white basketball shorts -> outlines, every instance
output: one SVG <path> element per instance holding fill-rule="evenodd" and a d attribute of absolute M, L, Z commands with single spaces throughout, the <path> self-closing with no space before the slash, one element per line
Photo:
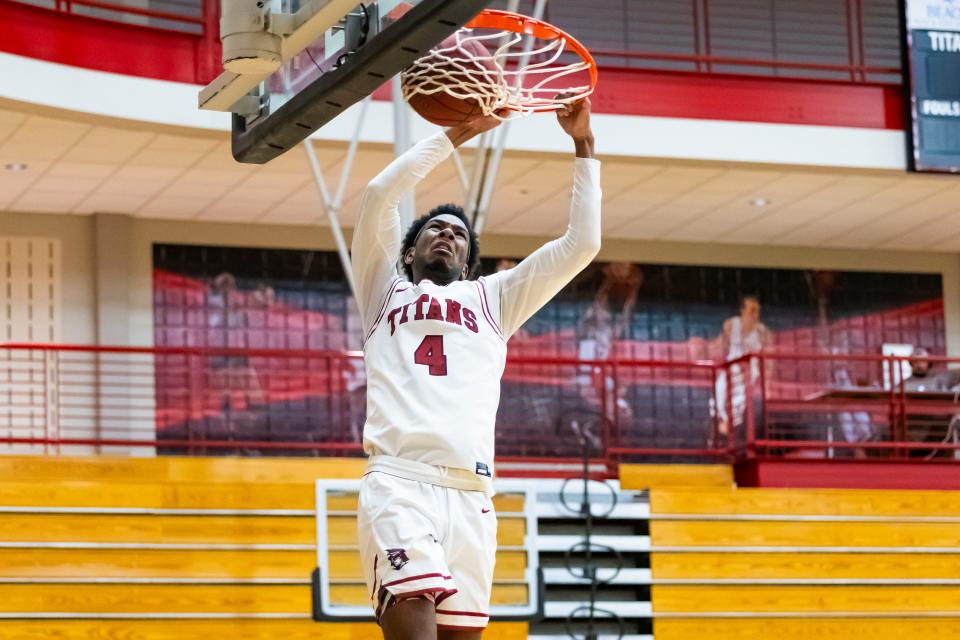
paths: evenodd
<path fill-rule="evenodd" d="M 416 596 L 429 596 L 435 601 L 438 629 L 481 629 L 487 626 L 495 560 L 497 521 L 491 498 L 482 491 L 463 490 L 404 478 L 373 470 L 364 476 L 359 493 L 358 530 L 363 571 L 377 620 L 395 601 Z"/>

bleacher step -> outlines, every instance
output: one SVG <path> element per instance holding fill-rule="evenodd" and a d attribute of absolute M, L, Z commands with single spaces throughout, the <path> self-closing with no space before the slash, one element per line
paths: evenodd
<path fill-rule="evenodd" d="M 621 601 L 599 601 L 595 603 L 595 608 L 610 611 L 623 618 L 637 618 L 650 617 L 652 613 L 652 607 L 650 602 Z M 588 601 L 547 601 L 544 605 L 544 613 L 546 618 L 565 618 L 578 608 L 590 606 Z"/>
<path fill-rule="evenodd" d="M 598 502 L 593 503 L 592 509 L 595 520 L 599 520 L 598 515 L 603 515 L 605 519 L 644 519 L 650 517 L 649 504 L 645 502 L 618 502 L 610 513 L 606 514 L 609 507 L 609 502 Z M 560 501 L 553 502 L 542 502 L 537 503 L 537 518 L 576 519 L 582 519 L 586 515 L 570 511 Z"/>
<path fill-rule="evenodd" d="M 647 552 L 651 549 L 650 537 L 645 535 L 628 536 L 595 535 L 591 537 L 591 542 L 597 545 L 604 545 L 615 549 L 621 552 Z M 584 541 L 582 535 L 538 535 L 536 544 L 539 552 L 566 552 L 572 547 Z"/>
<path fill-rule="evenodd" d="M 612 580 L 607 582 L 614 573 L 615 569 L 598 569 L 598 578 L 606 585 L 647 585 L 651 583 L 651 573 L 650 569 L 625 568 L 620 570 Z M 583 578 L 576 577 L 565 568 L 548 568 L 543 570 L 545 584 L 570 585 L 589 585 L 589 581 Z"/>

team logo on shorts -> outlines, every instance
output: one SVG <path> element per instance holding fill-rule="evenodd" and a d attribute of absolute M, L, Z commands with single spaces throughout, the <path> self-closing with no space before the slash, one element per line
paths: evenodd
<path fill-rule="evenodd" d="M 404 549 L 400 548 L 386 550 L 387 558 L 391 565 L 395 570 L 399 570 L 409 562 L 409 559 L 406 554 Z"/>

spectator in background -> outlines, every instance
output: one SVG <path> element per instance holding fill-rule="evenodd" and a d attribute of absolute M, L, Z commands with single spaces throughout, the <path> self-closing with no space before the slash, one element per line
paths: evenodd
<path fill-rule="evenodd" d="M 842 357 L 830 362 L 833 385 L 841 387 L 864 386 L 859 381 L 855 386 L 850 370 L 853 363 L 841 356 L 850 353 L 847 334 L 842 331 L 836 332 L 831 330 L 830 313 L 831 294 L 838 289 L 838 273 L 830 270 L 812 270 L 805 273 L 810 295 L 817 308 L 817 320 L 815 338 L 815 351 L 822 353 L 830 353 Z M 871 414 L 866 411 L 838 411 L 837 418 L 844 441 L 851 443 L 866 443 L 877 439 L 878 433 L 872 422 Z M 851 455 L 858 459 L 867 458 L 866 449 L 859 447 L 839 449 L 839 455 Z M 815 425 L 807 425 L 814 430 L 808 437 L 812 439 L 825 437 Z"/>
<path fill-rule="evenodd" d="M 914 347 L 910 362 L 911 376 L 904 381 L 904 388 L 908 391 L 922 392 L 949 391 L 954 389 L 960 382 L 960 370 L 951 370 L 933 365 L 929 360 L 930 354 L 928 350 L 922 347 Z"/>
<path fill-rule="evenodd" d="M 724 354 L 728 361 L 749 353 L 758 353 L 770 347 L 770 333 L 767 327 L 760 321 L 761 311 L 761 304 L 758 296 L 750 294 L 741 297 L 740 311 L 739 315 L 729 318 L 724 322 L 721 336 Z"/>
<path fill-rule="evenodd" d="M 842 435 L 846 442 L 851 443 L 871 442 L 878 437 L 869 412 L 863 411 L 840 411 L 838 415 Z M 833 381 L 836 386 L 847 387 L 855 386 L 846 367 L 836 367 L 833 373 Z M 865 449 L 857 447 L 848 450 L 847 455 L 851 455 L 855 458 L 862 459 L 867 457 Z"/>
<path fill-rule="evenodd" d="M 248 294 L 239 290 L 234 275 L 228 272 L 221 272 L 209 283 L 207 299 L 207 325 L 206 343 L 201 346 L 223 349 L 245 349 L 251 347 L 251 314 L 268 308 L 274 304 L 275 293 L 271 286 L 261 285 L 253 292 Z M 209 356 L 210 370 L 209 393 L 213 396 L 212 401 L 224 412 L 248 410 L 251 406 L 263 403 L 264 396 L 257 372 L 245 354 L 230 354 L 221 352 Z M 259 328 L 260 334 L 264 333 L 264 328 Z"/>
<path fill-rule="evenodd" d="M 947 370 L 944 366 L 931 363 L 929 351 L 922 347 L 914 347 L 910 361 L 911 376 L 902 383 L 906 392 L 925 393 L 948 392 L 952 391 L 960 393 L 960 370 Z M 937 415 L 910 413 L 906 416 L 907 436 L 909 440 L 917 442 L 947 442 L 955 425 L 956 415 L 948 421 L 945 416 Z M 949 453 L 915 449 L 910 452 L 911 457 L 921 457 L 930 458 Z"/>
<path fill-rule="evenodd" d="M 608 359 L 616 341 L 624 337 L 627 332 L 643 281 L 643 273 L 639 266 L 628 262 L 612 262 L 602 265 L 603 279 L 593 301 L 579 321 L 577 332 L 579 341 L 578 358 L 586 360 L 604 360 Z"/>
<path fill-rule="evenodd" d="M 609 262 L 601 267 L 603 279 L 591 304 L 579 321 L 577 326 L 578 348 L 578 360 L 606 361 L 610 358 L 617 341 L 626 336 L 643 282 L 643 273 L 639 265 L 627 262 Z M 602 395 L 612 392 L 615 385 L 609 370 L 603 368 L 582 365 L 577 380 L 581 395 L 590 398 L 598 406 L 602 404 Z M 623 416 L 629 417 L 633 412 L 623 396 L 626 391 L 625 386 L 620 388 L 620 397 L 616 398 L 617 407 Z"/>
<path fill-rule="evenodd" d="M 739 315 L 729 318 L 724 322 L 720 338 L 724 361 L 730 361 L 752 353 L 761 353 L 771 347 L 771 338 L 769 330 L 761 321 L 761 304 L 758 296 L 750 294 L 742 297 Z M 719 374 L 717 378 L 716 408 L 719 434 L 725 435 L 729 434 L 731 422 L 735 426 L 743 424 L 746 405 L 746 385 L 743 370 L 744 364 L 735 364 Z M 752 359 L 750 366 L 750 381 L 757 385 L 760 380 L 760 367 L 758 359 Z M 758 399 L 762 390 L 755 388 L 753 398 Z M 755 411 L 755 420 L 759 419 L 759 412 Z M 768 380 L 771 373 L 768 369 L 767 374 Z M 732 416 L 728 414 L 728 409 L 732 410 Z"/>

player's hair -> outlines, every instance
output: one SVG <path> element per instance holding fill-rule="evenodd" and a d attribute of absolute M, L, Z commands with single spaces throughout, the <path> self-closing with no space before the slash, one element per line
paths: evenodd
<path fill-rule="evenodd" d="M 402 258 L 411 247 L 413 247 L 420 232 L 430 220 L 440 215 L 452 215 L 463 221 L 468 231 L 469 237 L 469 248 L 466 262 L 468 278 L 477 272 L 480 260 L 479 253 L 479 242 L 471 224 L 462 207 L 452 204 L 444 204 L 434 208 L 413 222 L 408 229 L 404 238 L 400 252 L 402 268 L 407 278 L 413 281 L 412 266 L 406 263 Z"/>
<path fill-rule="evenodd" d="M 754 300 L 758 305 L 762 303 L 759 295 L 755 293 L 747 293 L 740 296 L 738 309 L 739 307 L 741 310 L 748 300 Z"/>

